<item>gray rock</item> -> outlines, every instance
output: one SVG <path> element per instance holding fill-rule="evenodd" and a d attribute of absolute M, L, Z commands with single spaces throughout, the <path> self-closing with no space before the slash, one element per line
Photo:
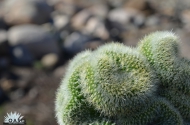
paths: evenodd
<path fill-rule="evenodd" d="M 61 78 L 65 75 L 67 67 L 68 67 L 68 61 L 66 64 L 58 67 L 54 70 L 53 75 L 58 78 Z"/>
<path fill-rule="evenodd" d="M 13 64 L 21 66 L 32 65 L 33 61 L 33 57 L 31 53 L 29 52 L 27 48 L 26 48 L 22 45 L 18 45 L 13 47 L 12 46 L 11 53 L 11 59 L 13 63 Z"/>
<path fill-rule="evenodd" d="M 189 55 L 190 51 L 190 40 L 189 42 L 190 36 L 190 32 L 188 31 L 183 30 L 179 30 L 177 34 L 179 35 L 180 40 L 179 44 L 180 50 L 180 55 L 188 59 L 190 59 L 190 53 Z"/>
<path fill-rule="evenodd" d="M 102 3 L 98 4 L 94 4 L 87 9 L 93 14 L 93 16 L 97 17 L 101 19 L 105 19 L 108 13 L 108 6 L 105 4 L 100 4 Z"/>
<path fill-rule="evenodd" d="M 25 93 L 23 89 L 18 89 L 10 93 L 10 97 L 11 101 L 15 101 L 23 97 Z"/>
<path fill-rule="evenodd" d="M 73 4 L 68 1 L 56 0 L 58 1 L 54 0 L 54 4 L 52 1 L 51 4 L 53 4 L 54 8 L 56 11 L 57 12 L 61 14 L 63 14 L 69 16 L 73 16 L 77 10 L 77 7 L 74 5 L 77 3 Z"/>
<path fill-rule="evenodd" d="M 53 36 L 44 29 L 42 27 L 35 25 L 21 25 L 19 26 L 15 26 L 10 29 L 8 33 L 8 39 L 11 46 L 22 45 L 27 49 L 28 49 L 31 54 L 36 58 L 41 57 L 46 54 L 50 53 L 54 53 L 59 54 L 59 49 L 57 44 Z"/>
<path fill-rule="evenodd" d="M 112 10 L 111 10 L 108 15 L 108 19 L 113 22 L 116 22 L 122 25 L 125 25 L 129 22 L 132 15 L 132 13 L 125 13 L 127 12 L 123 9 L 121 8 L 117 8 Z"/>
<path fill-rule="evenodd" d="M 24 24 L 29 23 L 40 24 L 44 23 L 48 21 L 50 17 L 51 7 L 45 2 L 47 1 L 39 0 L 5 0 L 3 6 L 3 12 L 4 18 L 7 23 L 11 25 Z"/>
<path fill-rule="evenodd" d="M 4 30 L 0 30 L 0 43 L 2 43 L 6 41 L 7 41 L 7 32 Z"/>
<path fill-rule="evenodd" d="M 183 11 L 182 12 L 180 16 L 180 19 L 184 25 L 184 28 L 188 31 L 190 31 L 189 29 L 190 27 L 190 15 L 189 17 L 190 13 L 190 9 L 187 9 Z"/>
<path fill-rule="evenodd" d="M 4 20 L 3 17 L 0 16 L 0 29 L 6 29 L 7 27 L 7 25 Z M 0 9 L 0 11 L 1 11 L 1 10 Z"/>
<path fill-rule="evenodd" d="M 0 70 L 6 70 L 9 66 L 9 62 L 8 58 L 2 57 L 0 57 Z"/>
<path fill-rule="evenodd" d="M 148 26 L 155 26 L 159 24 L 160 24 L 160 20 L 158 16 L 154 15 L 152 16 L 147 17 L 146 22 L 145 20 L 145 25 Z"/>
<path fill-rule="evenodd" d="M 93 49 L 97 47 L 99 45 L 103 43 L 102 42 L 95 38 L 91 37 L 92 36 L 82 34 L 77 32 L 73 32 L 72 34 L 68 36 L 64 42 L 64 48 L 67 53 L 68 54 L 72 56 L 86 49 Z M 93 43 L 92 47 L 91 45 L 90 42 L 91 43 Z M 97 45 L 96 47 L 93 46 Z M 96 43 L 98 44 L 95 44 Z"/>
<path fill-rule="evenodd" d="M 188 0 L 166 0 L 168 1 L 164 0 L 147 0 L 151 5 L 152 7 L 156 9 L 156 11 L 167 16 L 180 16 L 182 11 L 186 9 L 189 9 L 190 7 L 190 1 Z"/>
<path fill-rule="evenodd" d="M 5 100 L 8 100 L 8 98 L 4 92 L 1 88 L 0 86 L 0 106 L 3 102 L 4 103 Z"/>
<path fill-rule="evenodd" d="M 132 23 L 137 27 L 142 27 L 140 26 L 144 25 L 145 21 L 145 17 L 142 13 L 138 12 L 140 13 L 135 13 L 137 14 L 133 15 L 132 19 Z"/>
<path fill-rule="evenodd" d="M 121 8 L 116 8 L 109 12 L 108 17 L 109 20 L 113 23 L 117 23 L 119 27 L 122 27 L 124 29 L 128 28 L 131 25 L 135 25 L 133 26 L 139 27 L 143 25 L 145 21 L 145 17 L 144 14 L 141 13 L 141 12 L 131 8 L 125 8 L 127 9 Z"/>
<path fill-rule="evenodd" d="M 90 13 L 90 12 L 86 10 L 83 10 L 79 12 L 74 16 L 72 17 L 71 22 L 71 26 L 76 29 L 78 30 L 83 29 L 86 24 L 86 23 L 88 20 L 92 15 L 92 13 Z"/>
<path fill-rule="evenodd" d="M 104 40 L 108 39 L 109 37 L 109 33 L 104 24 L 101 20 L 95 17 L 91 17 L 88 21 L 84 29 L 83 29 L 86 34 L 91 34 L 96 37 L 98 37 Z"/>
<path fill-rule="evenodd" d="M 53 17 L 54 25 L 56 28 L 57 29 L 59 30 L 64 28 L 69 22 L 69 17 L 65 15 L 56 15 Z"/>
<path fill-rule="evenodd" d="M 114 7 L 121 7 L 125 2 L 126 1 L 128 0 L 107 0 L 110 5 Z"/>
<path fill-rule="evenodd" d="M 9 48 L 7 40 L 7 32 L 4 30 L 0 30 L 0 55 L 6 55 L 4 56 L 8 55 L 8 53 L 9 49 L 8 51 Z"/>

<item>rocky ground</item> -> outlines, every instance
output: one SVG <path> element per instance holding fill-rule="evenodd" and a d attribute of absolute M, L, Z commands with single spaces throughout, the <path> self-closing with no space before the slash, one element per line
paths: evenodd
<path fill-rule="evenodd" d="M 135 46 L 143 36 L 151 32 L 161 30 L 167 30 L 175 32 L 180 38 L 180 50 L 182 55 L 190 59 L 190 0 L 170 0 L 166 1 L 162 0 L 158 1 L 154 0 L 97 0 L 16 0 L 0 0 L 0 124 L 2 124 L 5 115 L 12 111 L 16 111 L 22 114 L 25 118 L 28 125 L 57 125 L 54 113 L 54 106 L 55 94 L 60 82 L 63 77 L 70 59 L 79 52 L 88 49 L 94 50 L 95 49 L 103 44 L 111 42 L 121 42 L 128 46 Z"/>

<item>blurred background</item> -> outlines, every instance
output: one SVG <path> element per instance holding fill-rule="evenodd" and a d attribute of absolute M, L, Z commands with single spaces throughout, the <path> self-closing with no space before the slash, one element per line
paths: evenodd
<path fill-rule="evenodd" d="M 0 124 L 2 124 L 6 113 L 17 111 L 24 116 L 28 125 L 57 125 L 54 113 L 54 109 L 55 93 L 64 75 L 69 61 L 78 53 L 86 49 L 94 50 L 99 46 L 113 41 L 122 43 L 126 45 L 135 47 L 138 42 L 147 34 L 154 31 L 167 30 L 175 32 L 180 38 L 181 55 L 190 59 L 190 0 L 114 0 L 0 0 Z"/>

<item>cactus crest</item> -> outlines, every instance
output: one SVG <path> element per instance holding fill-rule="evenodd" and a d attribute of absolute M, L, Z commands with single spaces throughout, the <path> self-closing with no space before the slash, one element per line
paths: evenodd
<path fill-rule="evenodd" d="M 69 65 L 66 73 L 56 94 L 55 108 L 56 116 L 59 125 L 154 125 L 182 125 L 190 123 L 190 61 L 184 58 L 180 57 L 178 38 L 173 32 L 162 31 L 164 32 L 156 32 L 149 35 L 142 39 L 137 48 L 131 48 L 118 43 L 105 44 L 94 51 L 84 51 L 75 56 Z"/>
<path fill-rule="evenodd" d="M 83 74 L 82 78 L 82 91 L 87 99 L 87 101 L 91 104 L 98 110 L 105 114 L 110 116 L 115 115 L 118 113 L 130 113 L 130 110 L 134 109 L 132 105 L 134 104 L 138 105 L 137 107 L 142 105 L 142 104 L 147 102 L 150 97 L 153 96 L 156 89 L 156 80 L 154 74 L 148 64 L 145 58 L 140 55 L 136 50 L 124 46 L 120 44 L 112 43 L 101 47 L 94 52 L 89 60 L 88 64 L 85 64 L 82 74 Z"/>
<path fill-rule="evenodd" d="M 156 72 L 161 82 L 158 89 L 159 93 L 159 95 L 164 97 L 172 103 L 180 112 L 184 119 L 190 121 L 190 90 L 190 61 L 181 57 L 180 56 L 179 49 L 179 45 L 178 38 L 174 33 L 165 31 L 163 32 L 156 32 L 151 34 L 147 36 L 140 42 L 138 46 L 138 50 L 147 58 L 150 64 Z"/>

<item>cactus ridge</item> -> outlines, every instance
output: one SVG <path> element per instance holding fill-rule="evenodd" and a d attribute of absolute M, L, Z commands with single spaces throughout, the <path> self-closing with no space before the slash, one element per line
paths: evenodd
<path fill-rule="evenodd" d="M 138 46 L 139 51 L 143 53 L 142 54 L 146 56 L 150 63 L 156 70 L 159 75 L 161 80 L 164 83 L 162 84 L 171 83 L 174 81 L 173 79 L 177 74 L 181 72 L 179 68 L 179 61 L 180 61 L 178 57 L 178 43 L 177 39 L 178 39 L 172 32 L 168 32 L 167 31 L 163 32 L 156 32 L 151 34 L 147 36 L 142 40 L 141 41 Z"/>
<path fill-rule="evenodd" d="M 118 120 L 123 122 L 118 124 L 126 125 L 146 125 L 150 124 L 157 125 L 183 125 L 183 121 L 181 116 L 179 112 L 172 106 L 170 104 L 167 100 L 160 98 L 156 98 L 158 99 L 153 99 L 151 103 L 147 105 L 144 109 L 138 112 L 132 114 L 126 118 L 122 118 L 125 120 Z"/>
<path fill-rule="evenodd" d="M 175 108 L 179 110 L 181 115 L 182 115 L 183 119 L 190 121 L 190 116 L 189 118 L 190 110 L 190 61 L 184 58 L 180 57 L 179 50 L 179 45 L 178 38 L 171 32 L 163 31 L 165 32 L 159 32 L 153 33 L 146 37 L 141 41 L 138 46 L 138 50 L 145 56 L 146 56 L 150 64 L 156 72 L 161 82 L 158 89 L 159 93 L 159 95 L 165 98 L 170 101 L 170 102 Z"/>
<path fill-rule="evenodd" d="M 140 54 L 130 48 L 125 47 L 122 45 L 113 43 L 99 48 L 91 57 L 88 67 L 87 64 L 84 70 L 83 69 L 85 75 L 83 76 L 84 78 L 82 90 L 86 96 L 88 101 L 98 110 L 107 115 L 116 115 L 116 113 L 127 112 L 124 110 L 133 109 L 133 104 L 136 104 L 140 106 L 148 101 L 151 96 L 153 96 L 156 89 L 155 77 L 150 68 L 148 64 L 144 58 L 140 56 Z M 152 80 L 155 79 L 155 81 Z"/>
<path fill-rule="evenodd" d="M 56 99 L 56 116 L 59 124 L 62 125 L 76 125 L 81 124 L 85 121 L 91 120 L 94 118 L 99 116 L 100 114 L 95 111 L 91 106 L 86 104 L 86 101 L 84 97 L 81 92 L 80 85 L 80 70 L 84 60 L 86 60 L 89 55 L 91 54 L 90 51 L 86 51 L 79 54 L 75 57 L 75 60 L 70 63 L 67 73 L 64 79 L 63 80 L 61 85 L 57 92 Z"/>
<path fill-rule="evenodd" d="M 174 107 L 176 107 L 180 112 L 182 116 L 185 120 L 190 121 L 190 105 L 189 107 L 190 101 L 190 97 L 189 95 L 185 95 L 181 92 L 172 90 L 171 92 L 169 89 L 165 90 L 163 89 L 160 93 L 160 95 L 164 97 L 172 103 Z"/>
<path fill-rule="evenodd" d="M 60 125 L 153 125 L 186 125 L 190 124 L 190 61 L 184 58 L 180 57 L 178 37 L 173 32 L 162 31 L 164 32 L 155 32 L 143 38 L 136 48 L 131 48 L 118 43 L 111 43 L 100 47 L 94 51 L 85 51 L 76 55 L 69 65 L 65 76 L 62 80 L 61 84 L 56 93 L 55 109 L 57 121 Z"/>

